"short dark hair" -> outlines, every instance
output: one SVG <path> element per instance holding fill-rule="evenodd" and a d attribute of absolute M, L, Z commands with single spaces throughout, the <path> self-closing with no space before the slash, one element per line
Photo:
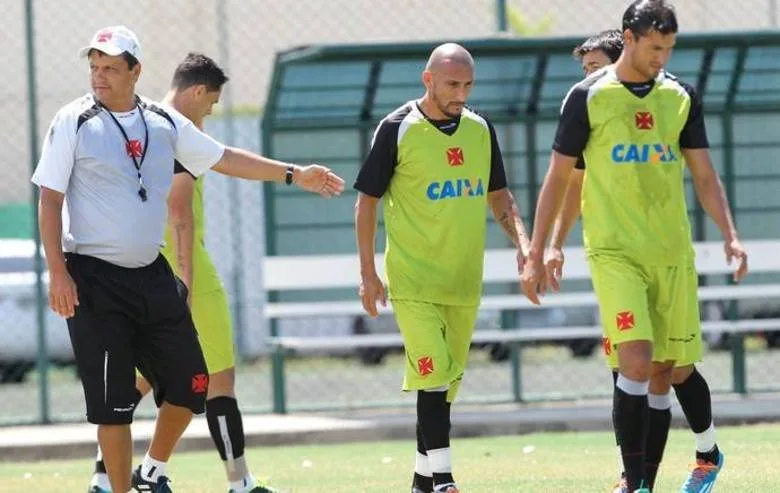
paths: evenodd
<path fill-rule="evenodd" d="M 120 56 L 125 60 L 127 64 L 129 69 L 132 70 L 135 66 L 139 64 L 138 59 L 134 56 L 127 52 L 123 52 Z M 97 49 L 91 48 L 87 54 L 88 57 L 94 53 L 98 53 L 102 56 L 108 56 L 107 54 Z"/>
<path fill-rule="evenodd" d="M 588 38 L 579 45 L 573 49 L 573 57 L 581 59 L 588 53 L 599 50 L 604 52 L 613 63 L 617 61 L 623 49 L 624 44 L 622 32 L 617 29 L 609 29 L 601 32 Z"/>
<path fill-rule="evenodd" d="M 172 87 L 179 89 L 186 89 L 195 85 L 205 85 L 209 91 L 215 91 L 220 90 L 225 83 L 229 80 L 223 71 L 214 60 L 205 55 L 200 53 L 190 52 L 175 70 L 172 82 Z"/>
<path fill-rule="evenodd" d="M 635 0 L 627 9 L 624 13 L 622 23 L 623 31 L 630 30 L 637 38 L 646 35 L 653 29 L 663 35 L 667 35 L 677 33 L 678 29 L 678 25 L 674 8 L 663 0 Z"/>

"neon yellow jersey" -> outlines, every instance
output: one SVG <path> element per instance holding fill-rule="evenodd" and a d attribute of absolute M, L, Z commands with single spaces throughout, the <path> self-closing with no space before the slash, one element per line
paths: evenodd
<path fill-rule="evenodd" d="M 584 244 L 588 255 L 609 255 L 625 257 L 644 265 L 678 265 L 690 260 L 693 254 L 690 226 L 686 207 L 684 181 L 685 165 L 680 149 L 708 147 L 700 105 L 692 89 L 663 71 L 655 80 L 640 84 L 627 84 L 618 80 L 612 65 L 587 78 L 572 89 L 564 103 L 554 148 L 564 154 L 576 157 L 580 149 L 587 167 L 583 185 L 582 206 Z M 579 130 L 583 123 L 587 128 L 584 138 Z"/>
<path fill-rule="evenodd" d="M 355 188 L 368 195 L 384 198 L 384 214 L 387 242 L 385 257 L 390 299 L 420 301 L 448 305 L 477 305 L 481 296 L 483 260 L 485 244 L 487 192 L 506 187 L 506 177 L 492 126 L 482 117 L 466 108 L 457 119 L 440 122 L 428 120 L 415 102 L 410 102 L 389 115 L 379 125 L 369 154 L 356 180 Z"/>
<path fill-rule="evenodd" d="M 195 180 L 193 194 L 193 205 L 194 237 L 192 266 L 193 272 L 192 285 L 189 290 L 193 293 L 210 292 L 222 288 L 222 284 L 215 267 L 206 249 L 205 242 L 204 182 L 204 174 Z M 174 251 L 170 227 L 166 224 L 165 235 L 165 245 L 161 251 L 178 276 L 179 270 Z"/>

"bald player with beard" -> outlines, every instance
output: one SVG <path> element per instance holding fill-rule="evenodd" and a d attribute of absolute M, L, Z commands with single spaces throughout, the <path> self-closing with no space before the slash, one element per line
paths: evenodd
<path fill-rule="evenodd" d="M 417 391 L 417 451 L 412 493 L 459 493 L 453 474 L 450 450 L 450 410 L 463 376 L 481 296 L 487 207 L 517 249 L 517 270 L 521 270 L 529 247 L 526 231 L 507 182 L 496 132 L 488 120 L 465 106 L 474 82 L 474 61 L 466 48 L 449 42 L 433 50 L 421 78 L 426 90 L 421 99 L 409 101 L 385 117 L 378 125 L 370 151 L 353 186 L 359 191 L 356 207 L 356 232 L 361 272 L 360 296 L 366 313 L 375 318 L 378 302 L 384 305 L 389 297 L 403 339 L 406 356 L 404 391 Z M 377 207 L 383 198 L 387 236 L 386 267 L 388 286 L 387 293 L 374 265 Z"/>

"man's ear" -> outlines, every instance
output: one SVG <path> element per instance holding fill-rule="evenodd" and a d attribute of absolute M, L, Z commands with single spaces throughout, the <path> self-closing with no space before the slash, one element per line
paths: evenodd
<path fill-rule="evenodd" d="M 432 80 L 433 76 L 431 71 L 426 70 L 424 71 L 423 71 L 421 79 L 426 89 L 431 89 L 432 87 Z"/>
<path fill-rule="evenodd" d="M 139 80 L 141 73 L 141 64 L 136 64 L 131 71 L 133 73 L 134 81 L 135 83 Z"/>
<path fill-rule="evenodd" d="M 206 85 L 199 84 L 201 85 L 196 85 L 192 87 L 193 94 L 196 98 L 200 98 L 204 96 L 207 91 L 207 89 Z"/>

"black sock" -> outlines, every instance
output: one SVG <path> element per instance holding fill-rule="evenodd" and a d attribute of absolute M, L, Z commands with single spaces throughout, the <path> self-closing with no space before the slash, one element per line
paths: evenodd
<path fill-rule="evenodd" d="M 446 401 L 446 391 L 418 391 L 417 408 L 418 420 L 427 451 L 450 447 L 449 435 L 450 427 L 450 408 Z M 454 482 L 451 472 L 433 472 L 433 481 L 434 485 L 450 483 Z"/>
<path fill-rule="evenodd" d="M 613 383 L 613 394 L 614 396 L 614 391 L 616 387 L 619 373 L 617 369 L 613 369 L 612 373 Z M 620 442 L 617 434 L 617 430 L 615 428 L 615 434 L 616 446 L 620 448 Z"/>
<path fill-rule="evenodd" d="M 433 473 L 433 481 L 434 485 L 441 485 L 453 483 L 455 482 L 451 473 Z"/>
<path fill-rule="evenodd" d="M 206 403 L 206 416 L 210 434 L 223 461 L 228 461 L 228 455 L 234 459 L 238 459 L 244 455 L 245 439 L 241 414 L 238 408 L 236 399 L 231 397 L 222 396 L 210 399 Z M 223 418 L 227 431 L 229 442 L 226 443 L 223 437 L 219 418 Z"/>
<path fill-rule="evenodd" d="M 433 488 L 433 478 L 430 476 L 424 476 L 415 471 L 412 486 L 426 493 L 432 492 Z M 419 421 L 416 424 L 417 448 L 417 452 L 423 455 L 427 455 L 425 444 Z"/>
<path fill-rule="evenodd" d="M 712 423 L 712 418 L 711 397 L 710 390 L 706 381 L 696 368 L 693 372 L 682 384 L 673 385 L 678 400 L 688 422 L 689 426 L 694 433 L 701 433 L 708 429 Z"/>
<path fill-rule="evenodd" d="M 712 416 L 711 395 L 709 387 L 703 376 L 694 368 L 693 373 L 683 382 L 673 386 L 679 402 L 688 422 L 690 429 L 697 434 L 706 431 L 712 424 Z M 704 460 L 714 464 L 718 464 L 719 450 L 716 444 L 709 452 L 696 452 L 696 458 Z"/>
<path fill-rule="evenodd" d="M 614 391 L 616 387 L 619 373 L 617 369 L 612 369 L 613 387 L 613 394 L 614 396 Z M 619 437 L 616 429 L 613 425 L 613 430 L 615 434 L 615 440 L 616 446 L 620 455 L 620 450 L 621 450 Z M 625 470 L 621 462 L 619 465 L 621 474 L 621 478 L 625 478 Z"/>
<path fill-rule="evenodd" d="M 647 477 L 647 486 L 651 489 L 653 488 L 658 470 L 662 459 L 669 432 L 671 421 L 671 412 L 670 408 L 664 409 L 656 409 L 650 406 L 649 411 L 649 422 L 646 446 L 645 469 Z"/>
<path fill-rule="evenodd" d="M 648 395 L 631 395 L 616 385 L 613 401 L 613 422 L 621 447 L 621 452 L 629 490 L 632 491 L 645 485 L 645 451 L 649 418 L 648 413 Z"/>
<path fill-rule="evenodd" d="M 104 462 L 101 458 L 101 460 L 97 460 L 95 463 L 95 467 L 94 472 L 96 474 L 107 474 L 107 473 Z"/>

